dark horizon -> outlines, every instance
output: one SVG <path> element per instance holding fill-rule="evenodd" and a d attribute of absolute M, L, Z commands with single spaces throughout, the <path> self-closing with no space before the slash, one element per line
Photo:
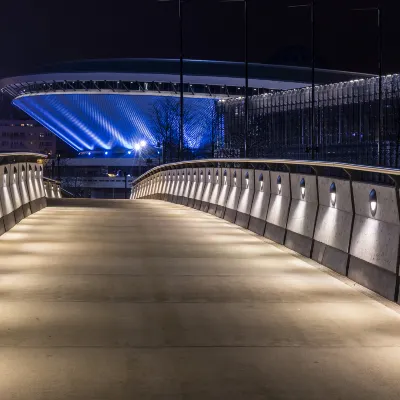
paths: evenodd
<path fill-rule="evenodd" d="M 0 70 L 0 77 L 12 76 L 29 72 L 41 66 L 74 60 L 109 58 L 175 58 L 179 57 L 177 3 L 159 3 L 155 0 L 142 1 L 134 0 L 130 2 L 115 0 L 110 8 L 110 2 L 83 2 L 69 1 L 67 10 L 60 4 L 44 0 L 40 8 L 28 0 L 22 0 L 17 4 L 9 2 L 1 7 L 3 22 L 0 28 L 0 47 L 3 55 Z M 376 1 L 360 1 L 354 0 L 338 2 L 327 0 L 316 4 L 316 68 L 322 68 L 378 74 L 378 46 L 377 11 L 355 11 L 354 8 L 376 7 Z M 288 5 L 308 3 L 300 0 L 284 0 L 272 3 L 259 0 L 249 0 L 249 62 L 309 66 L 311 61 L 311 50 L 310 11 L 308 7 L 288 9 Z M 243 61 L 243 7 L 241 3 L 221 3 L 216 0 L 194 0 L 184 5 L 184 56 L 189 59 L 232 61 Z M 383 39 L 383 74 L 400 72 L 400 60 L 397 41 L 400 33 L 397 17 L 400 7 L 395 0 L 382 1 L 384 30 Z"/>

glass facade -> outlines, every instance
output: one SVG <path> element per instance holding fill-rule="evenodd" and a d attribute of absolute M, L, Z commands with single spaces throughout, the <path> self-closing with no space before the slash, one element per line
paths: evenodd
<path fill-rule="evenodd" d="M 314 122 L 312 125 L 311 88 L 278 92 L 249 97 L 248 158 L 275 158 L 310 159 L 345 162 L 359 164 L 399 167 L 400 115 L 400 75 L 382 76 L 381 97 L 379 87 L 379 78 L 364 79 L 315 87 Z M 216 148 L 216 157 L 243 157 L 245 140 L 244 97 L 219 101 L 218 106 L 219 119 Z"/>

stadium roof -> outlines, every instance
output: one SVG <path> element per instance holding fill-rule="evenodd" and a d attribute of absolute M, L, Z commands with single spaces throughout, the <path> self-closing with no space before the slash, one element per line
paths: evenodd
<path fill-rule="evenodd" d="M 20 95 L 20 87 L 36 83 L 69 82 L 78 81 L 82 82 L 89 81 L 110 81 L 179 83 L 179 60 L 169 59 L 108 59 L 106 60 L 87 60 L 75 62 L 70 62 L 46 66 L 26 75 L 7 78 L 0 81 L 0 89 L 5 91 L 14 97 Z M 244 64 L 237 62 L 209 61 L 200 60 L 184 60 L 184 82 L 196 85 L 212 85 L 217 86 L 244 87 Z M 304 87 L 311 84 L 311 68 L 276 65 L 269 65 L 249 63 L 249 86 L 256 89 L 283 90 Z M 372 75 L 351 72 L 316 69 L 315 74 L 315 84 L 324 84 L 371 77 Z"/>

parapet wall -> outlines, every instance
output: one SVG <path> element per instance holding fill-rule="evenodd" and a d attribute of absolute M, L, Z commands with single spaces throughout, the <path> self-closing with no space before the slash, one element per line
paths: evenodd
<path fill-rule="evenodd" d="M 25 162 L 21 163 L 0 164 L 0 235 L 13 227 L 23 219 L 47 206 L 46 196 L 52 191 L 43 183 L 43 168 L 41 164 L 30 162 Z"/>
<path fill-rule="evenodd" d="M 186 205 L 208 212 L 288 247 L 324 265 L 393 301 L 398 301 L 400 275 L 399 271 L 400 223 L 399 207 L 400 203 L 399 185 L 388 186 L 352 181 L 350 173 L 343 167 L 349 179 L 319 176 L 317 167 L 311 167 L 309 174 L 295 173 L 287 166 L 287 172 L 252 168 L 219 167 L 204 165 L 179 170 L 179 174 L 186 173 L 181 184 L 173 195 L 187 200 Z M 134 184 L 132 193 L 140 193 L 134 198 L 142 198 L 140 189 L 154 175 L 150 171 L 147 176 Z M 158 184 L 159 193 L 152 193 L 150 198 L 162 198 L 172 200 L 164 195 L 169 193 L 169 186 Z M 177 169 L 171 168 L 167 171 L 157 173 L 166 176 L 176 176 Z"/>

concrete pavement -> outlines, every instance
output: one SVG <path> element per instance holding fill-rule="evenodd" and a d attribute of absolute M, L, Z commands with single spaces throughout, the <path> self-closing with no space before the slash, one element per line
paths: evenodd
<path fill-rule="evenodd" d="M 29 217 L 0 238 L 0 400 L 217 399 L 400 399 L 400 314 L 381 303 L 289 251 L 245 230 L 210 215 L 170 203 L 149 200 L 111 202 L 63 200 L 58 207 L 49 207 Z"/>

